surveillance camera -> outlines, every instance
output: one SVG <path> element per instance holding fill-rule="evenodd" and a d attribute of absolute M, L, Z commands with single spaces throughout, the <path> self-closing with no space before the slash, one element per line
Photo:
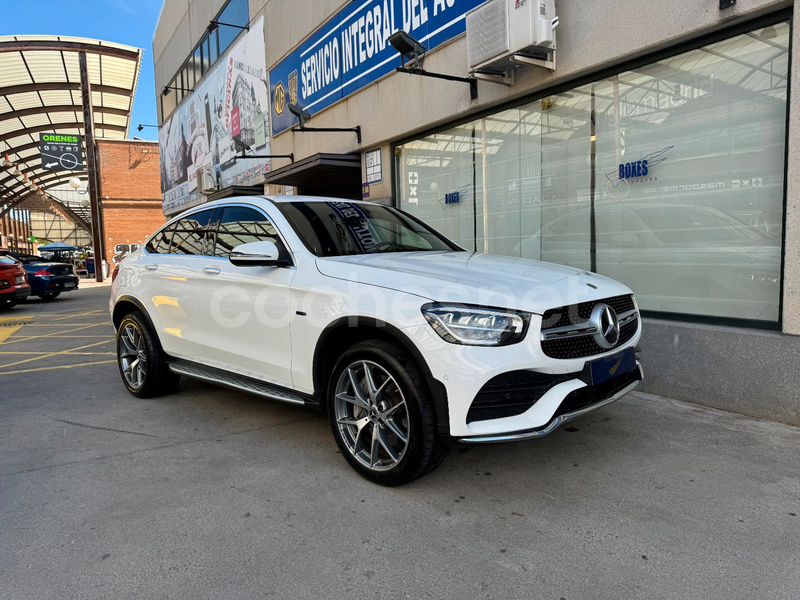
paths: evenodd
<path fill-rule="evenodd" d="M 305 122 L 311 118 L 311 114 L 294 104 L 289 104 L 289 109 L 291 113 L 298 117 L 300 124 L 300 128 L 304 127 Z"/>

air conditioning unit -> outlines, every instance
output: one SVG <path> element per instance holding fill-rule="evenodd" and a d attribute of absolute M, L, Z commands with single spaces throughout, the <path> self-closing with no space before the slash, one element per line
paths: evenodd
<path fill-rule="evenodd" d="M 466 24 L 469 68 L 471 73 L 478 75 L 501 76 L 506 75 L 518 65 L 535 65 L 555 70 L 555 57 L 556 43 L 555 30 L 558 25 L 558 18 L 555 14 L 555 0 L 489 0 L 467 13 Z"/>
<path fill-rule="evenodd" d="M 209 166 L 203 166 L 196 169 L 196 186 L 198 193 L 204 194 L 216 191 L 216 182 L 214 170 Z"/>

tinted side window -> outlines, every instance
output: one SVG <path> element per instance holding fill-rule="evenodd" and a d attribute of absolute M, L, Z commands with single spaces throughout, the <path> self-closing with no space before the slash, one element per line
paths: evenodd
<path fill-rule="evenodd" d="M 167 254 L 170 250 L 170 246 L 176 224 L 172 224 L 164 228 L 150 239 L 146 246 L 147 252 L 155 254 Z"/>
<path fill-rule="evenodd" d="M 277 245 L 283 255 L 284 247 L 279 238 L 276 230 L 268 218 L 256 210 L 244 207 L 226 207 L 221 217 L 217 232 L 214 256 L 227 257 L 231 250 L 241 244 L 258 241 L 271 241 Z"/>
<path fill-rule="evenodd" d="M 210 209 L 189 215 L 176 223 L 175 231 L 171 243 L 171 253 L 176 254 L 201 255 L 210 253 L 206 246 L 205 242 L 207 231 L 207 227 L 213 215 L 214 210 Z"/>

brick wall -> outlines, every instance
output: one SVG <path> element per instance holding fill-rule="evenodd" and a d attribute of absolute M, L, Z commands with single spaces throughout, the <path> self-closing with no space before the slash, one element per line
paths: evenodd
<path fill-rule="evenodd" d="M 102 206 L 106 261 L 111 266 L 115 243 L 141 243 L 165 222 L 162 210 L 159 149 L 158 143 L 126 140 L 98 140 L 98 169 L 100 176 L 99 194 Z"/>

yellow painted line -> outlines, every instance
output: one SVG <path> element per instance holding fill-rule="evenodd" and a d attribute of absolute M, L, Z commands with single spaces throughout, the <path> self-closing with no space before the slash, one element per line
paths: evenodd
<path fill-rule="evenodd" d="M 8 343 L 10 344 L 15 343 L 19 341 L 26 341 L 31 339 L 46 338 L 50 339 L 63 338 L 89 339 L 92 338 L 108 338 L 112 341 L 114 339 L 113 334 L 109 335 L 69 335 L 50 334 L 46 335 L 27 337 L 23 339 L 19 340 L 14 340 Z"/>
<path fill-rule="evenodd" d="M 33 319 L 33 315 L 22 315 L 18 316 L 0 317 L 0 324 L 6 322 L 10 322 L 15 323 L 25 321 L 29 321 Z"/>
<path fill-rule="evenodd" d="M 18 325 L 14 326 L 0 327 L 0 345 L 2 345 L 22 327 L 22 325 Z"/>
<path fill-rule="evenodd" d="M 104 313 L 108 316 L 108 310 L 103 309 L 84 312 L 56 313 L 39 313 L 33 316 L 35 316 L 37 320 L 45 319 L 53 321 L 57 321 L 69 318 L 75 317 L 75 318 L 87 316 L 93 316 L 99 313 Z"/>
<path fill-rule="evenodd" d="M 51 327 L 69 327 L 89 325 L 101 325 L 105 324 L 107 325 L 111 324 L 111 320 L 97 323 L 67 323 L 51 324 L 29 323 L 22 323 L 26 327 Z"/>
<path fill-rule="evenodd" d="M 30 336 L 25 337 L 15 340 L 9 343 L 17 343 L 31 340 L 35 339 L 39 339 L 51 337 L 60 337 L 64 334 L 68 334 L 73 332 L 87 329 L 99 326 L 104 324 L 102 322 L 97 324 L 92 324 L 73 328 L 58 332 L 55 332 L 51 334 L 46 334 Z M 85 336 L 88 337 L 99 337 L 97 336 Z M 76 337 L 82 337 L 81 335 Z"/>
<path fill-rule="evenodd" d="M 50 352 L 18 351 L 12 352 L 0 352 L 0 356 L 6 355 L 19 356 L 29 356 L 50 354 Z M 69 350 L 64 350 L 60 354 L 69 355 L 116 355 L 116 352 L 76 352 Z M 107 340 L 110 342 L 114 340 Z"/>
<path fill-rule="evenodd" d="M 52 370 L 73 368 L 96 365 L 116 363 L 116 358 L 111 360 L 74 364 L 45 367 L 11 371 L 0 373 L 0 377 L 6 375 L 15 374 L 19 374 Z"/>
<path fill-rule="evenodd" d="M 75 317 L 86 316 L 94 315 L 100 313 L 104 313 L 108 314 L 108 309 L 98 309 L 100 310 L 89 311 L 81 313 L 70 313 L 72 314 L 57 313 L 46 316 L 58 317 L 52 320 L 56 321 L 75 316 Z"/>
<path fill-rule="evenodd" d="M 67 350 L 53 351 L 47 354 L 30 358 L 29 358 L 3 365 L 0 365 L 0 369 L 4 369 L 8 367 L 38 360 L 41 360 L 46 358 L 64 354 L 70 350 L 81 350 L 99 345 L 107 342 L 104 341 L 100 341 Z"/>

